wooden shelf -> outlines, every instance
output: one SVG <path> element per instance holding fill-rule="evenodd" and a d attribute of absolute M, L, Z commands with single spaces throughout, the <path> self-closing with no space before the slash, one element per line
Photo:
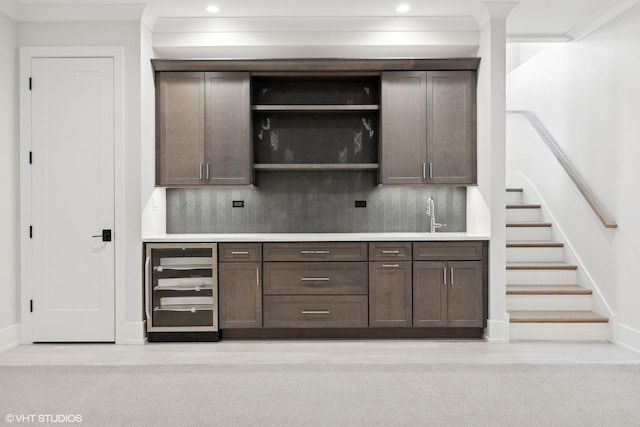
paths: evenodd
<path fill-rule="evenodd" d="M 302 163 L 298 164 L 254 164 L 254 170 L 287 170 L 291 171 L 298 170 L 376 170 L 380 167 L 378 163 L 336 163 L 338 164 L 330 163 Z"/>
<path fill-rule="evenodd" d="M 343 105 L 252 105 L 252 111 L 277 112 L 352 112 L 375 111 L 380 110 L 380 106 L 375 104 L 373 105 Z"/>

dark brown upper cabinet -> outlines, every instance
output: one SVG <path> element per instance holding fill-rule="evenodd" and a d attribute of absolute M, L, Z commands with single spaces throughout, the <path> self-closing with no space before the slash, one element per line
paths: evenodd
<path fill-rule="evenodd" d="M 235 185 L 249 185 L 252 180 L 252 164 L 250 134 L 250 73 L 236 72 L 159 72 L 157 76 L 157 123 L 156 184 L 162 186 Z"/>
<path fill-rule="evenodd" d="M 476 114 L 475 71 L 412 71 L 408 72 L 383 72 L 381 78 L 382 130 L 381 153 L 381 183 L 386 184 L 436 184 L 463 185 L 476 183 Z"/>

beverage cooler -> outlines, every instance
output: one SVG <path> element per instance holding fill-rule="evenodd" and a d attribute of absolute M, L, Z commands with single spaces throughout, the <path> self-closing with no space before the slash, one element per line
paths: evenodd
<path fill-rule="evenodd" d="M 217 244 L 201 243 L 186 244 L 158 243 L 147 243 L 145 262 L 145 309 L 148 341 L 215 341 L 219 340 L 218 319 L 217 248 Z"/>

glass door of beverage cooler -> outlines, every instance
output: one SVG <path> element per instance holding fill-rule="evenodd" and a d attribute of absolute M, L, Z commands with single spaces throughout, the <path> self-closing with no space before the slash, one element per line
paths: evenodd
<path fill-rule="evenodd" d="M 215 244 L 195 244 L 146 244 L 146 304 L 147 330 L 159 332 L 198 331 L 218 331 L 217 288 L 217 248 Z"/>

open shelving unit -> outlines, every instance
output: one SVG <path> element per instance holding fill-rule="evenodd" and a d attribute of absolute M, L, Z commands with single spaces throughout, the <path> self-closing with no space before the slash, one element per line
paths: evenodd
<path fill-rule="evenodd" d="M 380 76 L 365 75 L 324 78 L 299 76 L 260 78 L 254 80 L 252 94 L 254 171 L 355 170 L 377 170 L 379 166 L 378 156 L 379 146 Z"/>

